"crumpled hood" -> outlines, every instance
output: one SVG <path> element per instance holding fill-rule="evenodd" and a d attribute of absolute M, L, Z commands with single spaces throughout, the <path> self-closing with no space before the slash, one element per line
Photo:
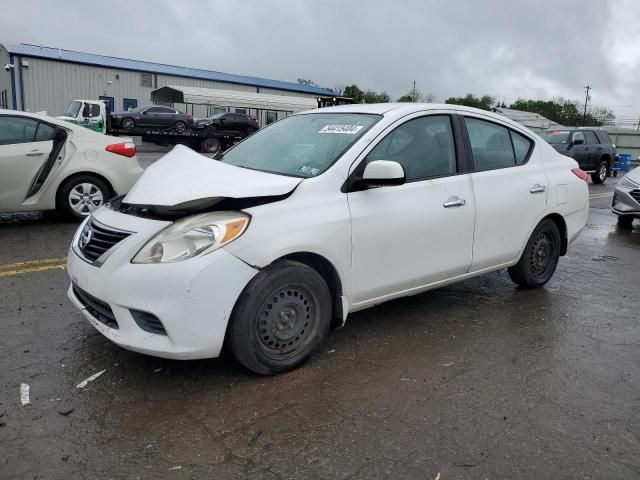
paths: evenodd
<path fill-rule="evenodd" d="M 203 156 L 184 146 L 178 145 L 169 153 L 157 161 L 147 169 L 123 200 L 127 204 L 136 205 L 169 207 L 207 198 L 233 198 L 237 199 L 285 195 L 291 192 L 303 179 L 261 172 L 234 166 Z"/>

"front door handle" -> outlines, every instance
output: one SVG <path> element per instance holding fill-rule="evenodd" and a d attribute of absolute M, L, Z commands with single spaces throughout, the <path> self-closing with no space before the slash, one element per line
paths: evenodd
<path fill-rule="evenodd" d="M 45 153 L 42 152 L 34 151 L 31 152 L 26 154 L 26 156 L 33 157 L 41 156 Z"/>
<path fill-rule="evenodd" d="M 530 188 L 530 193 L 534 194 L 537 193 L 542 193 L 546 191 L 546 187 L 542 185 L 538 184 L 536 184 Z"/>
<path fill-rule="evenodd" d="M 454 207 L 463 206 L 466 204 L 466 200 L 453 196 L 455 197 L 450 197 L 448 200 L 443 203 L 443 207 L 445 208 L 449 208 Z"/>

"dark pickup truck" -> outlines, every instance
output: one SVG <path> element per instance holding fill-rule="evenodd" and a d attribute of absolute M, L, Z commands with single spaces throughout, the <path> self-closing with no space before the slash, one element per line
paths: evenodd
<path fill-rule="evenodd" d="M 615 158 L 615 147 L 606 131 L 596 128 L 561 128 L 543 131 L 540 135 L 560 153 L 570 157 L 577 161 L 581 169 L 591 174 L 592 181 L 599 184 L 604 182 L 609 174 L 613 162 Z"/>

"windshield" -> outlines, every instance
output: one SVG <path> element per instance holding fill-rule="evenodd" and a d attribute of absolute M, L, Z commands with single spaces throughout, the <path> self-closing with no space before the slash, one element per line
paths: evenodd
<path fill-rule="evenodd" d="M 75 118 L 77 117 L 79 112 L 82 107 L 82 102 L 76 101 L 72 101 L 69 106 L 65 113 L 65 116 Z"/>
<path fill-rule="evenodd" d="M 377 115 L 361 114 L 326 114 L 319 113 L 292 116 L 275 123 L 253 135 L 224 154 L 222 161 L 240 167 L 273 173 L 305 178 L 319 175 L 332 165 L 342 153 L 364 134 L 381 117 Z"/>
<path fill-rule="evenodd" d="M 556 130 L 552 131 L 549 131 L 541 133 L 542 138 L 546 140 L 550 144 L 554 145 L 555 144 L 567 144 L 569 140 L 570 131 L 563 131 Z"/>
<path fill-rule="evenodd" d="M 220 113 L 214 114 L 208 117 L 207 118 L 211 120 L 214 120 L 219 118 L 226 114 L 226 112 L 224 112 Z"/>

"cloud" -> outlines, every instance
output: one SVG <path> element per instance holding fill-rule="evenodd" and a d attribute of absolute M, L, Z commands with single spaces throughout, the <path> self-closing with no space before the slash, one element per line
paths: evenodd
<path fill-rule="evenodd" d="M 224 0 L 205 2 L 190 0 L 90 2 L 74 0 L 64 4 L 23 0 L 2 10 L 12 13 L 0 17 L 1 41 L 21 41 L 91 52 L 293 81 L 302 76 L 327 87 L 356 83 L 362 88 L 387 91 L 394 99 L 410 90 L 415 79 L 420 90 L 442 99 L 469 93 L 494 95 L 508 102 L 518 97 L 547 98 L 560 95 L 576 99 L 583 98 L 583 85 L 593 85 L 593 104 L 614 105 L 617 112 L 640 114 L 639 88 L 624 87 L 640 74 L 640 37 L 635 20 L 640 17 L 640 4 L 637 0 L 601 1 L 565 0 L 526 2 L 503 0 L 400 0 L 393 2 L 358 0 L 345 1 L 278 0 L 254 2 L 246 0 Z"/>

